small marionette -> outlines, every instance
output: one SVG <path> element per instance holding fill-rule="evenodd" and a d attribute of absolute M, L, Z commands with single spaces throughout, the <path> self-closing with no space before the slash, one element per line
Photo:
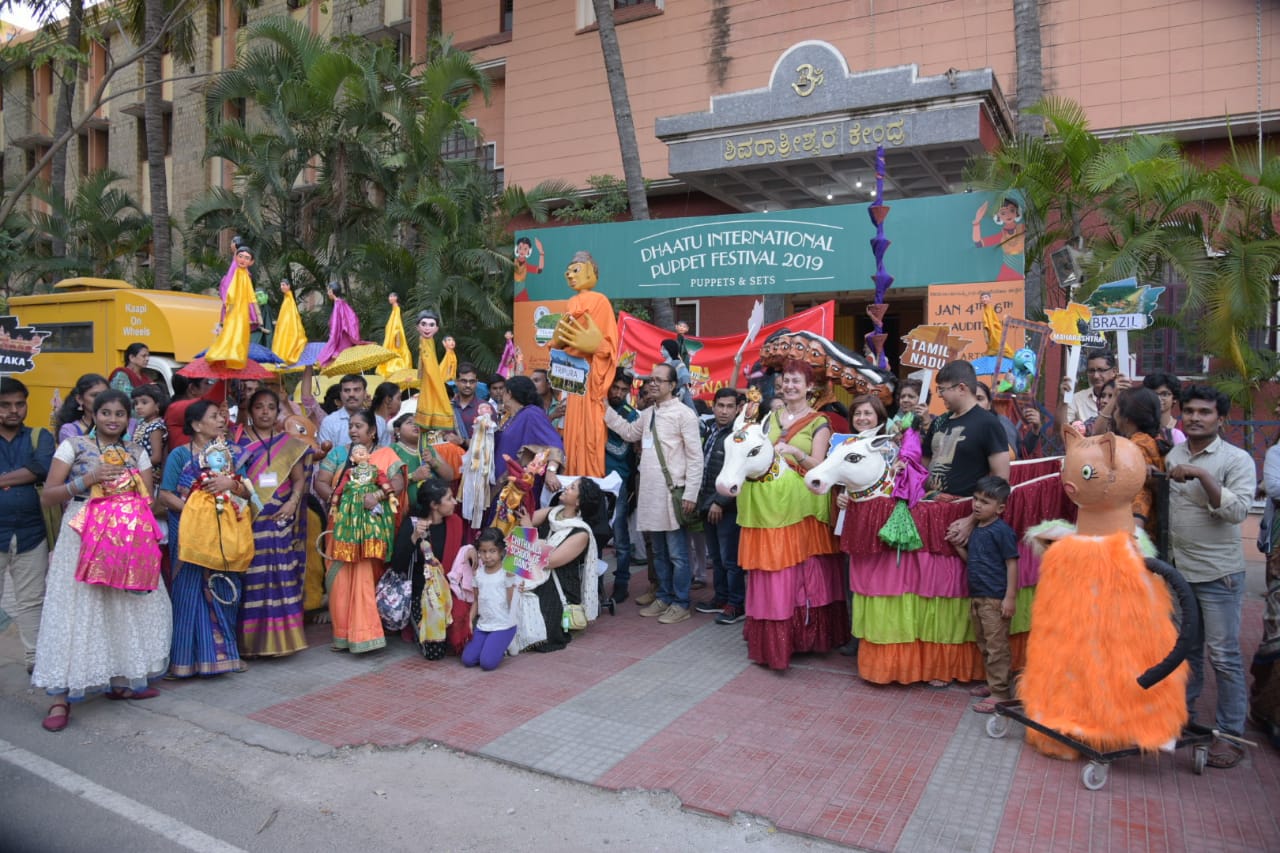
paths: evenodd
<path fill-rule="evenodd" d="M 518 517 L 522 505 L 528 513 L 532 514 L 535 508 L 533 494 L 533 488 L 536 478 L 546 470 L 547 460 L 547 452 L 543 450 L 537 452 L 527 465 L 523 465 L 507 456 L 503 456 L 508 472 L 508 480 L 500 492 L 492 525 L 502 531 L 504 535 L 509 535 L 514 528 L 519 526 Z"/>
<path fill-rule="evenodd" d="M 92 485 L 84 511 L 70 522 L 70 526 L 81 534 L 82 543 L 75 577 L 82 582 L 137 592 L 154 591 L 159 583 L 161 558 L 159 543 L 162 534 L 151 510 L 148 489 L 131 455 L 123 448 L 109 447 L 101 454 L 102 464 L 118 466 L 125 469 L 116 479 Z"/>
<path fill-rule="evenodd" d="M 496 373 L 505 378 L 509 378 L 513 375 L 523 374 L 523 356 L 520 349 L 514 341 L 514 335 L 511 330 L 504 333 L 505 342 Z"/>
<path fill-rule="evenodd" d="M 348 465 L 335 485 L 331 501 L 333 524 L 333 558 L 342 562 L 354 562 L 364 559 L 386 559 L 395 533 L 395 518 L 398 506 L 389 478 L 369 458 L 369 450 L 364 444 L 354 444 L 350 447 Z M 376 496 L 378 502 L 370 509 L 366 500 L 367 496 Z M 384 501 L 389 511 L 384 511 Z"/>
<path fill-rule="evenodd" d="M 439 559 L 432 549 L 429 536 L 424 536 L 418 541 L 423 564 L 423 587 L 419 599 L 419 616 L 413 628 L 422 654 L 428 660 L 441 660 L 446 654 L 449 629 L 454 620 L 454 604 L 453 593 L 449 580 Z"/>
<path fill-rule="evenodd" d="M 333 362 L 345 350 L 361 343 L 359 321 L 355 312 L 346 300 L 343 285 L 336 277 L 328 285 L 327 295 L 333 302 L 329 325 L 329 336 L 318 359 L 320 365 L 325 366 Z"/>
<path fill-rule="evenodd" d="M 204 487 L 220 476 L 228 476 L 234 483 L 244 485 L 248 493 L 248 498 L 241 497 L 237 494 L 234 486 L 230 489 L 212 492 L 215 511 L 220 515 L 231 509 L 238 517 L 251 505 L 257 510 L 262 510 L 262 503 L 251 483 L 246 477 L 235 473 L 232 469 L 233 457 L 229 446 L 224 440 L 220 439 L 209 444 L 198 456 L 200 471 L 195 480 L 192 491 L 206 491 Z"/>
<path fill-rule="evenodd" d="M 442 341 L 445 353 L 440 362 L 441 373 L 443 380 L 447 383 L 452 382 L 456 380 L 458 363 L 456 352 L 456 340 L 450 335 L 446 335 Z"/>
<path fill-rule="evenodd" d="M 254 252 L 250 247 L 237 242 L 232 263 L 221 283 L 220 294 L 223 304 L 220 320 L 214 330 L 215 340 L 205 354 L 206 361 L 234 369 L 242 369 L 247 361 L 251 334 L 262 326 L 262 319 L 250 272 L 255 260 Z"/>
<path fill-rule="evenodd" d="M 495 423 L 493 408 L 486 402 L 478 406 L 468 450 L 462 459 L 460 512 L 474 530 L 482 526 L 484 516 L 488 506 L 489 483 L 493 468 L 493 454 Z"/>
<path fill-rule="evenodd" d="M 179 560 L 216 571 L 243 572 L 247 570 L 255 553 L 252 530 L 253 514 L 250 509 L 259 510 L 263 507 L 251 481 L 234 470 L 234 452 L 224 439 L 218 439 L 205 446 L 190 463 L 196 469 L 190 488 L 179 490 L 186 500 L 179 527 Z"/>

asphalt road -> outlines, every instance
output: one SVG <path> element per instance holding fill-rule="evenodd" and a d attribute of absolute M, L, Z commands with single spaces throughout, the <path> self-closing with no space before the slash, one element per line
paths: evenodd
<path fill-rule="evenodd" d="M 111 702 L 98 698 L 74 707 L 70 727 L 55 735 L 40 729 L 46 697 L 28 690 L 22 667 L 12 658 L 0 665 L 0 848 L 8 853 L 72 853 L 100 849 L 218 853 L 225 851 L 374 851 L 611 850 L 790 851 L 839 849 L 823 842 L 777 833 L 766 823 L 744 816 L 731 822 L 682 811 L 673 796 L 649 792 L 610 792 L 424 744 L 393 750 L 343 749 L 319 756 L 286 754 L 205 730 L 197 721 L 146 709 L 147 702 Z M 11 628 L 0 637 L 0 657 L 16 639 Z"/>

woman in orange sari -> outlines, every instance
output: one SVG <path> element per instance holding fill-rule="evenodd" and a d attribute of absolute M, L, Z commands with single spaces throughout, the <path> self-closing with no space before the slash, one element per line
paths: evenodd
<path fill-rule="evenodd" d="M 335 559 L 328 573 L 329 606 L 334 636 L 332 649 L 361 653 L 382 648 L 387 644 L 375 600 L 375 587 L 389 558 L 405 484 L 403 463 L 391 447 L 378 447 L 376 419 L 372 412 L 364 409 L 351 415 L 349 430 L 351 446 L 334 448 L 320 465 L 315 484 L 315 493 L 332 506 L 331 550 Z M 353 460 L 350 450 L 358 445 L 370 449 L 366 463 L 358 452 Z"/>

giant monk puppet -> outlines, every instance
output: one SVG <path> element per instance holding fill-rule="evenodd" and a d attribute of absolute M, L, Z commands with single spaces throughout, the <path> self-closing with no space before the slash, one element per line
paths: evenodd
<path fill-rule="evenodd" d="M 598 278 L 598 268 L 590 254 L 581 250 L 573 258 L 565 273 L 566 280 L 575 293 L 556 329 L 550 345 L 589 362 L 589 372 L 584 396 L 570 395 L 567 404 L 563 437 L 566 458 L 565 465 L 568 474 L 595 477 L 605 477 L 606 428 L 604 424 L 604 409 L 607 393 L 615 374 L 619 336 L 615 316 L 609 298 L 594 291 Z"/>

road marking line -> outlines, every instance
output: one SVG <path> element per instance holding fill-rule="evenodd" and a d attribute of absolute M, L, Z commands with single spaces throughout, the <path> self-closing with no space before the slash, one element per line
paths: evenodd
<path fill-rule="evenodd" d="M 242 849 L 224 842 L 132 799 L 102 786 L 71 770 L 0 738 L 0 759 L 20 768 L 67 791 L 126 819 L 196 853 L 246 853 Z"/>

